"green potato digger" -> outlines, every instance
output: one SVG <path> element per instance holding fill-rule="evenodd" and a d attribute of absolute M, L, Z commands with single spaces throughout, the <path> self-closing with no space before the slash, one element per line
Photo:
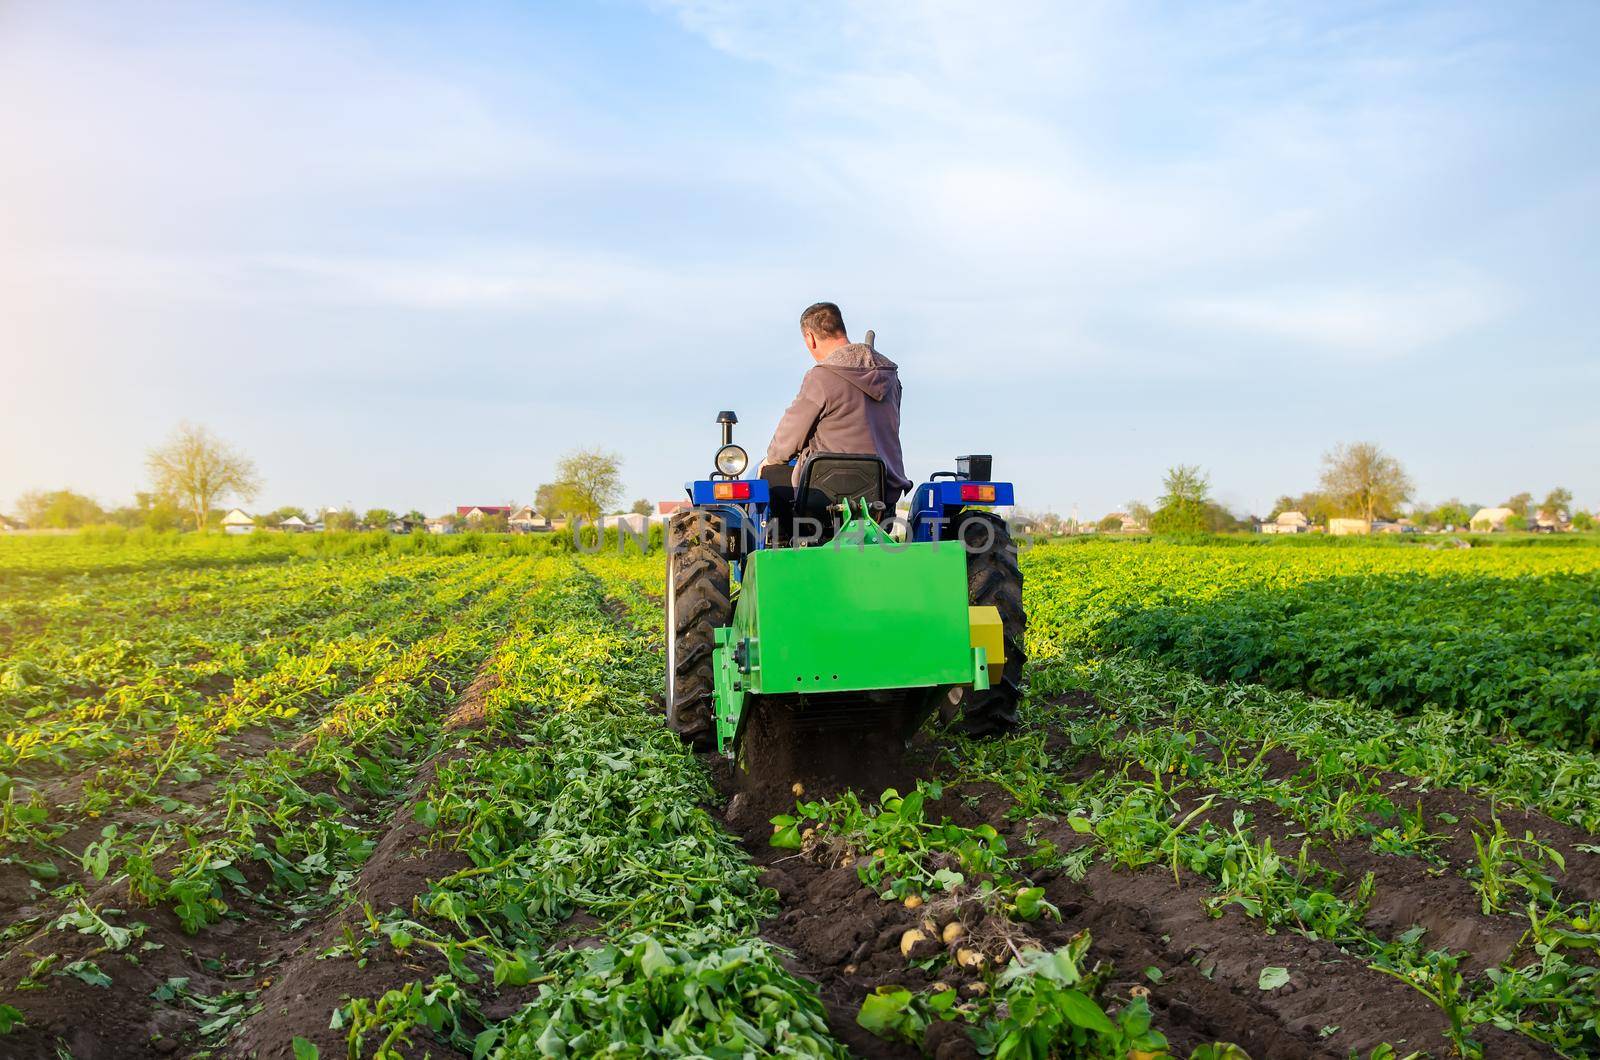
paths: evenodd
<path fill-rule="evenodd" d="M 992 509 L 1013 504 L 1013 484 L 992 480 L 989 456 L 969 456 L 915 488 L 906 517 L 886 510 L 886 468 L 875 454 L 818 454 L 809 459 L 791 490 L 788 467 L 768 478 L 745 476 L 749 456 L 732 440 L 733 412 L 718 414 L 723 436 L 711 476 L 686 485 L 690 504 L 672 516 L 667 527 L 666 668 L 665 706 L 668 725 L 696 748 L 747 761 L 755 743 L 830 740 L 848 750 L 853 739 L 906 741 L 932 714 L 970 735 L 998 734 L 1015 726 L 1024 653 L 1025 618 L 1016 548 L 1005 523 Z"/>

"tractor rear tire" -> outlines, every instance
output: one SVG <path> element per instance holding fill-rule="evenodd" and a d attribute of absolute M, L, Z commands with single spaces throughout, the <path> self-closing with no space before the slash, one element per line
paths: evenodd
<path fill-rule="evenodd" d="M 730 567 L 724 521 L 714 513 L 692 510 L 675 514 L 667 524 L 667 594 L 665 608 L 667 657 L 665 703 L 667 726 L 698 751 L 712 750 L 715 735 L 713 650 L 715 628 L 732 625 L 733 611 L 730 589 Z"/>
<path fill-rule="evenodd" d="M 1023 578 L 1018 564 L 1017 549 L 1003 520 L 989 512 L 972 510 L 960 512 L 951 522 L 950 540 L 962 543 L 967 555 L 969 602 L 973 606 L 996 606 L 1001 619 L 1006 659 L 1001 678 L 985 690 L 960 689 L 941 715 L 965 735 L 980 737 L 1003 734 L 1017 727 L 1022 675 L 1026 660 L 1024 639 L 1026 619 L 1022 598 Z"/>

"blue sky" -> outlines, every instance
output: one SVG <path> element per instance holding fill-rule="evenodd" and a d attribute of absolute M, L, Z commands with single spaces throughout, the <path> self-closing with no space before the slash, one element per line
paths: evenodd
<path fill-rule="evenodd" d="M 203 422 L 256 458 L 267 484 L 256 504 L 422 507 L 529 499 L 565 449 L 600 443 L 623 454 L 629 497 L 667 498 L 709 466 L 718 408 L 738 410 L 740 441 L 760 449 L 806 366 L 794 321 L 808 302 L 831 298 L 903 368 L 908 469 L 923 476 L 965 451 L 990 451 L 1026 506 L 1092 516 L 1157 494 L 1162 468 L 1181 461 L 1207 467 L 1218 496 L 1242 512 L 1315 485 L 1320 454 L 1339 441 L 1377 440 L 1411 469 L 1422 499 L 1485 501 L 1566 484 L 1588 508 L 1600 503 L 1600 91 L 1600 8 L 1592 4 L 772 4 L 99 4 L 18 0 L 0 15 L 0 509 L 25 489 L 69 486 L 118 503 L 141 485 L 143 453 L 183 418 Z"/>

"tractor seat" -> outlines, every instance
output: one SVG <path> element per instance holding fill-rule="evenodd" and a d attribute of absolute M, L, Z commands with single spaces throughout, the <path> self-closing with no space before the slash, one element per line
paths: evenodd
<path fill-rule="evenodd" d="M 805 534 L 816 545 L 832 539 L 838 524 L 829 508 L 843 501 L 867 500 L 873 512 L 881 518 L 887 493 L 887 473 L 881 458 L 870 454 L 828 454 L 814 455 L 803 468 L 799 485 L 789 486 L 790 467 L 767 467 L 761 472 L 771 488 L 774 541 L 781 546 L 793 543 L 795 533 Z M 796 520 L 815 520 L 815 528 L 798 530 Z"/>
<path fill-rule="evenodd" d="M 822 453 L 812 456 L 803 467 L 797 489 L 798 496 L 809 500 L 814 492 L 827 499 L 824 507 L 844 501 L 867 501 L 875 514 L 881 513 L 888 500 L 887 473 L 883 460 L 875 454 Z M 814 516 L 822 513 L 806 512 Z"/>

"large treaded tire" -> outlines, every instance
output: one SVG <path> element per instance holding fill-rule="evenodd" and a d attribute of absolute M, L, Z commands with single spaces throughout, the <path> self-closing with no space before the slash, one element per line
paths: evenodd
<path fill-rule="evenodd" d="M 1022 675 L 1026 660 L 1024 639 L 1026 620 L 1022 596 L 1023 580 L 1018 561 L 1016 547 L 1003 520 L 989 512 L 970 510 L 959 513 L 951 522 L 951 540 L 963 542 L 967 555 L 969 601 L 972 606 L 996 606 L 1002 622 L 1006 658 L 1002 678 L 985 691 L 964 690 L 944 713 L 944 719 L 966 735 L 979 737 L 1003 734 L 1017 727 Z"/>
<path fill-rule="evenodd" d="M 730 566 L 723 520 L 716 514 L 700 511 L 685 511 L 670 517 L 667 530 L 667 597 L 665 610 L 667 655 L 665 702 L 667 725 L 696 750 L 709 751 L 714 743 L 715 725 L 713 713 L 714 672 L 713 667 L 714 629 L 732 624 L 733 612 L 730 589 Z"/>

